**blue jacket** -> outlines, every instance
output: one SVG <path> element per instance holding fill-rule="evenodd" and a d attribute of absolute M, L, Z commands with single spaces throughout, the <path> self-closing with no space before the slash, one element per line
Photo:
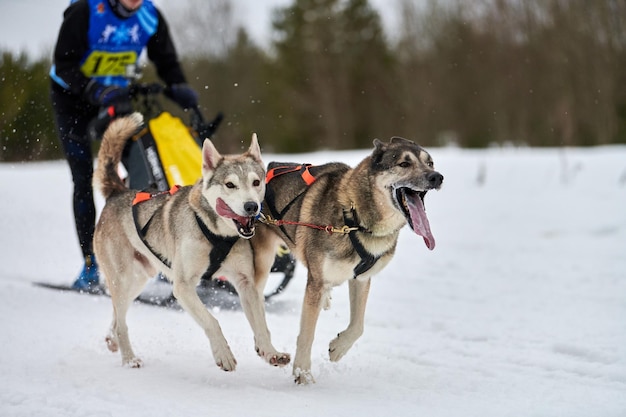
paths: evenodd
<path fill-rule="evenodd" d="M 128 85 L 127 68 L 137 64 L 141 53 L 145 49 L 148 57 L 155 65 L 159 76 L 168 85 L 186 82 L 165 20 L 150 0 L 144 0 L 139 10 L 131 16 L 125 19 L 116 15 L 107 0 L 76 0 L 66 10 L 54 52 L 53 63 L 50 73 L 52 80 L 60 86 L 76 95 L 81 96 L 85 87 L 92 78 L 105 85 Z"/>

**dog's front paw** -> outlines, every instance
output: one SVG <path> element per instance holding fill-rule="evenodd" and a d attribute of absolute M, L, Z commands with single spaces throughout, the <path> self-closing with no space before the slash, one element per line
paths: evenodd
<path fill-rule="evenodd" d="M 332 362 L 338 361 L 344 357 L 351 347 L 353 343 L 347 340 L 347 338 L 340 333 L 337 337 L 330 342 L 329 347 L 329 357 Z"/>
<path fill-rule="evenodd" d="M 304 370 L 300 368 L 294 368 L 293 373 L 294 378 L 294 382 L 299 385 L 305 385 L 315 383 L 315 381 L 312 374 L 310 370 Z"/>
<path fill-rule="evenodd" d="M 216 364 L 219 368 L 227 372 L 234 371 L 236 368 L 237 362 L 229 347 L 227 346 L 220 352 L 215 351 L 213 352 Z"/>

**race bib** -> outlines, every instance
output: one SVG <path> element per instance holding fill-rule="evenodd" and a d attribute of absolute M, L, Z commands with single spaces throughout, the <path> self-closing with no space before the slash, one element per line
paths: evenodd
<path fill-rule="evenodd" d="M 121 76 L 123 77 L 127 75 L 127 67 L 135 64 L 137 60 L 137 55 L 135 51 L 114 52 L 100 51 L 93 51 L 86 59 L 81 68 L 81 72 L 87 77 L 112 76 Z"/>

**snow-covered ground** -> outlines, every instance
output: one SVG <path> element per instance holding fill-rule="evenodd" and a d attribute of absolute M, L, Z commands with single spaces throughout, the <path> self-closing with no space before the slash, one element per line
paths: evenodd
<path fill-rule="evenodd" d="M 313 369 L 317 384 L 296 387 L 291 380 L 291 368 L 277 369 L 264 364 L 255 354 L 251 331 L 241 311 L 214 309 L 239 364 L 235 373 L 224 373 L 215 366 L 203 331 L 184 312 L 134 305 L 129 313 L 130 336 L 146 367 L 137 370 L 122 367 L 119 355 L 108 352 L 103 339 L 110 322 L 111 307 L 109 298 L 56 292 L 32 286 L 33 280 L 69 283 L 81 267 L 71 214 L 69 173 L 65 163 L 0 164 L 0 294 L 0 416 L 348 416 L 558 416 L 605 417 L 626 415 L 626 146 L 583 149 L 496 149 L 472 151 L 449 148 L 430 149 L 438 169 L 446 176 L 443 189 L 426 197 L 426 205 L 437 246 L 431 253 L 420 238 L 405 228 L 401 234 L 397 254 L 387 269 L 373 280 L 364 335 L 340 363 L 330 363 L 327 353 L 328 342 L 348 324 L 347 287 L 335 288 L 332 309 L 321 314 L 313 350 Z M 269 325 L 276 348 L 294 353 L 306 272 L 300 264 L 290 287 L 267 308 Z M 265 155 L 266 162 L 275 159 L 317 163 L 339 160 L 355 165 L 368 151 L 299 155 Z"/>

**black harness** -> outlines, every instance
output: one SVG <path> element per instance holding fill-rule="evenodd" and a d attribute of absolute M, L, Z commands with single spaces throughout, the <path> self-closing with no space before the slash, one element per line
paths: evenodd
<path fill-rule="evenodd" d="M 200 229 L 205 237 L 211 244 L 212 248 L 209 254 L 209 264 L 207 270 L 202 277 L 212 277 L 218 270 L 238 239 L 238 236 L 222 236 L 212 233 L 196 212 L 195 219 Z M 132 206 L 132 212 L 134 224 L 138 235 L 143 244 L 149 249 L 151 253 L 161 261 L 166 267 L 171 268 L 171 261 L 153 248 L 149 243 L 146 238 L 147 233 L 156 213 L 156 210 L 142 228 L 137 221 L 138 213 L 138 203 L 145 201 L 151 198 L 163 195 L 172 195 L 180 188 L 178 187 L 167 191 L 155 194 L 143 193 L 138 193 Z"/>
<path fill-rule="evenodd" d="M 374 266 L 381 256 L 376 256 L 367 251 L 357 236 L 357 232 L 367 233 L 371 233 L 370 231 L 360 226 L 355 209 L 352 207 L 350 211 L 344 210 L 343 215 L 345 224 L 352 229 L 348 235 L 355 250 L 361 259 L 361 260 L 353 270 L 353 278 L 355 279 L 360 275 L 366 272 Z M 347 216 L 350 212 L 351 217 Z"/>
<path fill-rule="evenodd" d="M 239 238 L 236 236 L 220 236 L 212 233 L 196 213 L 195 217 L 198 224 L 206 239 L 213 245 L 209 255 L 209 265 L 206 272 L 203 274 L 203 278 L 207 276 L 210 280 L 220 267 L 232 248 Z"/>

